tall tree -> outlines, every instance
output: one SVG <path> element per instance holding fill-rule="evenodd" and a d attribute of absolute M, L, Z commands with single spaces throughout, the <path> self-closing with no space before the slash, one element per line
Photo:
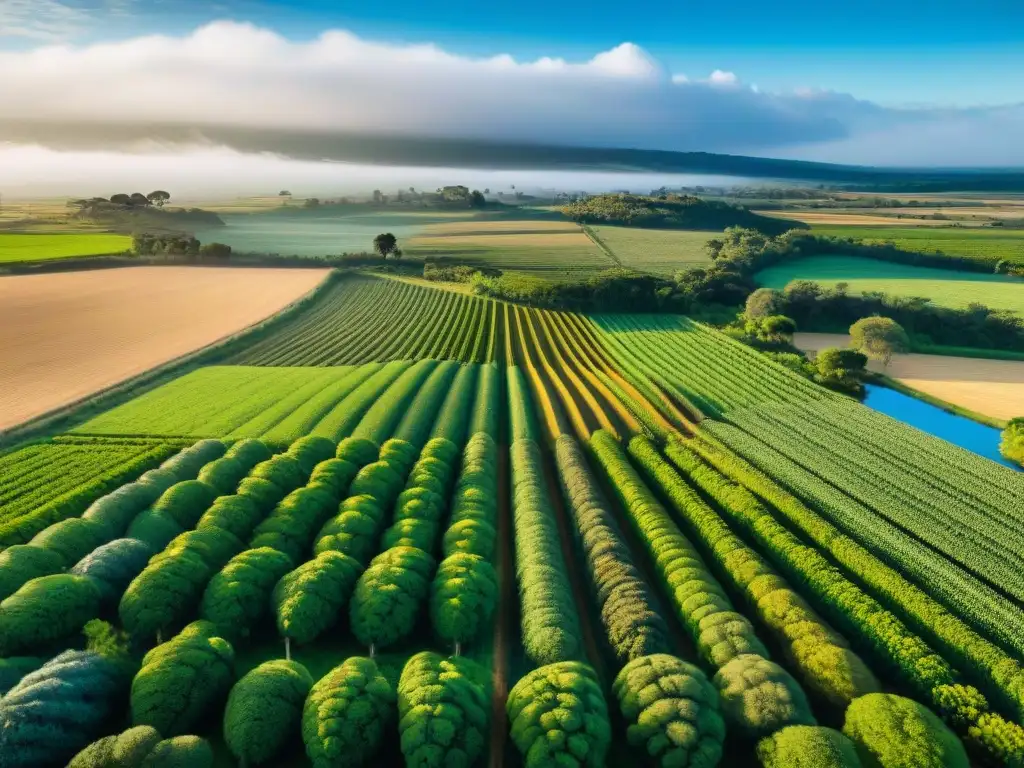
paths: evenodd
<path fill-rule="evenodd" d="M 378 254 L 385 258 L 392 254 L 400 255 L 400 251 L 398 250 L 397 239 L 392 233 L 383 233 L 376 236 L 373 241 L 373 248 Z"/>
<path fill-rule="evenodd" d="M 169 201 L 171 196 L 168 192 L 161 190 L 156 190 L 146 195 L 146 196 L 150 203 L 160 208 L 161 208 Z"/>
<path fill-rule="evenodd" d="M 861 319 L 852 325 L 850 329 L 852 347 L 860 351 L 872 359 L 881 360 L 884 366 L 888 366 L 894 354 L 907 352 L 909 348 L 909 338 L 902 326 L 890 318 L 876 316 Z"/>

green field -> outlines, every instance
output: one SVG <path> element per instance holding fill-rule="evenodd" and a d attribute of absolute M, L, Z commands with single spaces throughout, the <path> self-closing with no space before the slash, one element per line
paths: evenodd
<path fill-rule="evenodd" d="M 39 261 L 116 254 L 130 250 L 132 242 L 130 237 L 122 235 L 101 233 L 29 234 L 0 233 L 0 264 Z"/>
<path fill-rule="evenodd" d="M 668 277 L 679 271 L 711 262 L 704 249 L 707 241 L 720 233 L 704 231 L 690 231 L 597 225 L 590 228 L 623 265 L 630 268 Z"/>
<path fill-rule="evenodd" d="M 810 280 L 832 288 L 839 282 L 848 283 L 850 292 L 882 291 L 891 295 L 925 297 L 940 305 L 962 309 L 971 303 L 979 303 L 994 309 L 1003 309 L 1024 313 L 1024 279 L 992 274 L 974 273 L 912 266 L 856 257 L 838 256 L 816 256 L 789 262 L 766 269 L 757 274 L 757 281 L 764 286 L 781 290 L 793 280 Z"/>
<path fill-rule="evenodd" d="M 938 253 L 988 261 L 1005 260 L 1024 265 L 1024 230 L 1016 230 L 999 228 L 909 227 L 901 226 L 893 227 L 812 225 L 812 233 L 834 237 L 859 239 L 869 242 L 890 242 L 904 250 L 931 254 Z"/>

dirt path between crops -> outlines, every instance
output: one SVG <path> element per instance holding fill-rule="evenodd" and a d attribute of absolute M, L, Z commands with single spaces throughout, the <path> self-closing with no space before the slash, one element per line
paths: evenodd
<path fill-rule="evenodd" d="M 314 288 L 327 276 L 328 270 L 182 267 L 132 267 L 64 273 L 0 277 L 0 431 L 79 399 L 238 332 L 272 315 Z"/>
<path fill-rule="evenodd" d="M 1008 419 L 1024 415 L 1024 361 L 1011 361 L 922 354 L 909 354 L 895 356 L 885 373 L 911 387 L 946 401 L 995 418 Z M 806 351 L 815 351 L 828 347 L 846 347 L 850 338 L 843 334 L 796 333 L 794 345 Z M 883 366 L 878 361 L 871 361 L 868 366 L 872 370 L 883 372 Z"/>

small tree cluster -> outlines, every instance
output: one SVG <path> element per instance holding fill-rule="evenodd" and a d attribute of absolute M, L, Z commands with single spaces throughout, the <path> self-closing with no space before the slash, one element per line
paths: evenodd
<path fill-rule="evenodd" d="M 68 574 L 53 574 L 32 579 L 0 603 L 0 656 L 14 656 L 29 651 L 39 651 L 58 641 L 75 634 L 88 621 L 99 614 L 102 593 L 90 578 Z"/>
<path fill-rule="evenodd" d="M 1019 417 L 1010 420 L 1002 433 L 1000 446 L 1000 450 L 1003 456 L 1024 466 L 1024 417 Z"/>
<path fill-rule="evenodd" d="M 185 734 L 200 723 L 220 705 L 234 680 L 234 651 L 226 640 L 216 635 L 216 627 L 209 622 L 197 621 L 189 625 L 173 638 L 149 651 L 143 658 L 141 667 L 132 682 L 130 702 L 133 725 L 150 725 L 166 736 Z"/>
<path fill-rule="evenodd" d="M 516 555 L 516 570 L 520 598 L 522 634 L 525 653 L 534 663 L 541 665 L 576 659 L 581 652 L 582 642 L 577 607 L 574 601 L 560 539 L 548 490 L 544 483 L 544 470 L 540 451 L 534 440 L 522 439 L 514 442 L 511 448 L 514 536 Z"/>
<path fill-rule="evenodd" d="M 444 559 L 439 566 L 431 587 L 430 606 L 430 618 L 435 631 L 444 641 L 455 645 L 457 652 L 461 644 L 475 640 L 487 624 L 497 599 L 498 587 L 497 575 L 492 565 L 480 556 L 466 553 L 456 553 Z"/>
<path fill-rule="evenodd" d="M 384 511 L 374 498 L 368 495 L 349 496 L 341 503 L 338 514 L 324 525 L 317 535 L 313 551 L 318 555 L 328 551 L 334 551 L 347 555 L 364 564 L 368 563 L 377 546 L 377 542 L 384 517 Z"/>
<path fill-rule="evenodd" d="M 794 678 L 780 666 L 761 656 L 744 653 L 721 667 L 715 675 L 714 683 L 719 693 L 723 712 L 728 722 L 746 737 L 756 740 L 789 725 L 815 725 L 806 696 Z"/>
<path fill-rule="evenodd" d="M 214 752 L 206 740 L 196 736 L 179 736 L 164 740 L 154 727 L 142 725 L 131 728 L 119 734 L 105 737 L 89 745 L 72 759 L 66 768 L 185 768 L 212 768 L 214 761 Z"/>
<path fill-rule="evenodd" d="M 855 749 L 865 766 L 913 766 L 917 768 L 968 768 L 970 762 L 962 744 L 955 734 L 932 712 L 920 704 L 910 699 L 890 694 L 875 693 L 856 699 L 846 710 L 843 733 L 853 741 Z"/>
<path fill-rule="evenodd" d="M 603 768 L 610 741 L 610 728 L 607 707 L 595 672 L 589 665 L 574 660 L 539 667 L 526 674 L 509 693 L 506 709 L 511 726 L 511 739 L 522 755 L 526 768 L 545 768 L 552 766 Z"/>
<path fill-rule="evenodd" d="M 353 558 L 337 552 L 327 551 L 301 565 L 281 578 L 271 595 L 279 634 L 288 641 L 293 640 L 300 644 L 310 643 L 336 623 L 355 586 L 356 581 L 363 569 L 361 564 Z"/>
<path fill-rule="evenodd" d="M 210 578 L 243 548 L 241 541 L 228 532 L 216 528 L 199 531 L 190 531 L 182 534 L 172 541 L 164 551 L 153 557 L 145 568 L 129 585 L 122 596 L 118 610 L 123 626 L 137 638 L 147 638 L 161 634 L 184 623 L 186 619 L 194 614 Z"/>
<path fill-rule="evenodd" d="M 148 545 L 136 539 L 120 538 L 99 546 L 77 563 L 69 572 L 74 575 L 90 578 L 99 590 L 101 597 L 101 607 L 105 610 L 115 607 L 126 589 L 133 579 L 141 573 L 154 553 Z"/>
<path fill-rule="evenodd" d="M 227 447 L 221 441 L 212 439 L 204 439 L 181 451 L 161 464 L 160 469 L 167 470 L 173 473 L 178 480 L 184 480 L 195 479 L 206 464 L 224 455 Z"/>
<path fill-rule="evenodd" d="M 5 768 L 37 768 L 44 765 L 63 765 L 77 752 L 99 736 L 122 702 L 131 675 L 122 662 L 93 651 L 70 650 L 60 654 L 25 676 L 0 699 L 0 757 Z"/>
<path fill-rule="evenodd" d="M 663 768 L 676 768 L 716 766 L 722 757 L 725 728 L 717 692 L 703 673 L 696 667 L 668 654 L 654 654 L 635 658 L 624 666 L 614 681 L 613 690 L 626 723 L 628 742 Z"/>
<path fill-rule="evenodd" d="M 398 685 L 399 732 L 402 752 L 408 766 L 453 765 L 471 765 L 483 753 L 488 741 L 488 723 L 491 705 L 487 671 L 465 658 L 446 659 L 433 652 L 421 652 L 411 657 L 404 666 Z"/>
<path fill-rule="evenodd" d="M 376 754 L 394 717 L 396 697 L 394 689 L 372 659 L 352 656 L 315 683 L 305 702 L 302 717 L 302 734 L 307 756 L 315 768 L 332 768 L 345 764 L 364 764 Z"/>
<path fill-rule="evenodd" d="M 306 668 L 295 661 L 274 660 L 261 664 L 242 677 L 231 689 L 224 712 L 223 725 L 224 740 L 232 754 L 239 760 L 241 765 L 268 764 L 284 751 L 300 724 L 304 703 L 313 685 L 313 680 Z"/>
<path fill-rule="evenodd" d="M 374 558 L 358 580 L 350 604 L 350 616 L 352 632 L 361 644 L 372 649 L 384 648 L 409 635 L 413 630 L 421 608 L 427 599 L 435 562 L 431 556 L 421 550 L 409 547 L 396 547 L 386 551 Z"/>
<path fill-rule="evenodd" d="M 883 317 L 868 317 L 858 321 L 850 327 L 851 346 L 871 359 L 880 360 L 887 367 L 894 354 L 909 352 L 910 342 L 906 331 L 894 319 Z"/>
<path fill-rule="evenodd" d="M 795 725 L 784 728 L 761 740 L 757 746 L 757 754 L 764 768 L 861 768 L 862 764 L 852 741 L 841 733 L 827 727 Z"/>
<path fill-rule="evenodd" d="M 599 606 L 606 635 L 619 660 L 623 662 L 668 650 L 667 629 L 654 602 L 652 591 L 632 562 L 632 558 L 616 522 L 576 440 L 566 434 L 556 440 L 555 450 L 559 479 L 567 509 L 572 513 L 586 559 L 591 591 Z"/>
<path fill-rule="evenodd" d="M 263 618 L 268 615 L 270 608 L 270 599 L 275 586 L 283 576 L 294 568 L 293 561 L 285 554 L 268 547 L 245 550 L 234 557 L 216 574 L 210 579 L 200 603 L 199 614 L 201 619 L 212 622 L 222 636 L 235 640 L 247 638 Z"/>
<path fill-rule="evenodd" d="M 156 234 L 144 233 L 134 235 L 132 249 L 135 254 L 142 255 L 176 255 L 199 256 L 201 248 L 201 242 L 192 235 L 170 234 Z"/>

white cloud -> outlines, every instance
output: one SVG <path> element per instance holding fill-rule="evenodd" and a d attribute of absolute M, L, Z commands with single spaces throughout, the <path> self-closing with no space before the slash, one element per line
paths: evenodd
<path fill-rule="evenodd" d="M 29 51 L 0 52 L 0 72 L 18 72 L 17 77 L 0 78 L 0 142 L 12 121 L 84 122 L 194 127 L 193 140 L 203 141 L 202 126 L 228 126 L 269 129 L 295 134 L 311 131 L 385 133 L 562 144 L 780 155 L 812 156 L 818 148 L 857 150 L 850 162 L 879 162 L 893 153 L 880 147 L 890 138 L 926 127 L 931 131 L 966 120 L 981 127 L 974 138 L 968 130 L 946 130 L 951 142 L 929 148 L 943 165 L 970 164 L 992 156 L 992 146 L 1006 147 L 1003 163 L 1024 163 L 1024 144 L 1009 139 L 1024 134 L 1019 112 L 978 111 L 893 110 L 830 91 L 810 90 L 787 94 L 771 93 L 744 84 L 735 73 L 718 69 L 701 81 L 670 73 L 639 46 L 628 42 L 579 62 L 551 56 L 522 62 L 506 54 L 482 58 L 461 57 L 432 44 L 394 45 L 364 39 L 346 31 L 332 29 L 309 41 L 294 41 L 246 23 L 216 22 L 182 37 L 155 35 L 90 46 L 49 45 Z M 56 0 L 0 0 L 0 8 L 9 7 Z M 136 140 L 154 136 L 138 127 Z"/>
<path fill-rule="evenodd" d="M 88 21 L 88 15 L 82 9 L 57 0 L 0 0 L 0 37 L 23 38 L 44 41 L 60 40 L 68 37 L 82 28 Z"/>

